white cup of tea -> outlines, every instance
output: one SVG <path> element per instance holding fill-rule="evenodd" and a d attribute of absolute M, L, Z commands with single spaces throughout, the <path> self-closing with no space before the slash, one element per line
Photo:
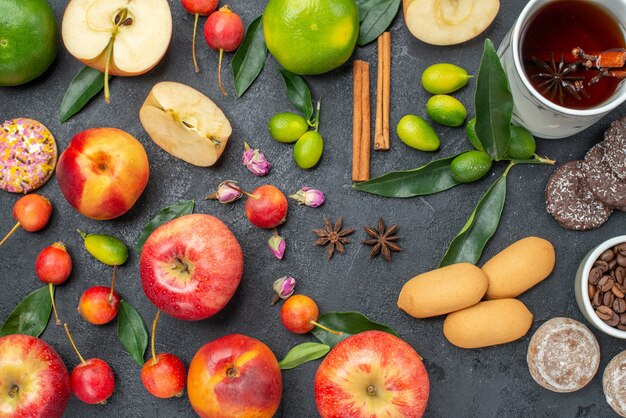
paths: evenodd
<path fill-rule="evenodd" d="M 608 113 L 626 101 L 626 81 L 620 83 L 612 94 L 604 101 L 591 107 L 582 109 L 576 109 L 565 107 L 548 99 L 535 88 L 529 79 L 523 66 L 522 45 L 524 34 L 530 23 L 546 5 L 559 0 L 530 0 L 500 45 L 498 51 L 502 64 L 507 75 L 514 102 L 513 117 L 513 122 L 526 128 L 535 136 L 543 138 L 562 138 L 571 136 L 591 126 Z M 626 27 L 626 0 L 595 0 L 588 2 L 605 9 L 608 15 L 615 19 L 623 35 Z M 560 51 L 555 51 L 557 55 L 557 65 L 560 58 Z M 585 21 L 579 21 L 577 25 L 585 25 Z"/>

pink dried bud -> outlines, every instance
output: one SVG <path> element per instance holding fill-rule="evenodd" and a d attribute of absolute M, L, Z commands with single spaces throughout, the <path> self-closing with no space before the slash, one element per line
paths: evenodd
<path fill-rule="evenodd" d="M 310 207 L 318 207 L 322 205 L 325 201 L 325 196 L 323 192 L 319 190 L 314 189 L 307 187 L 302 187 L 299 191 L 292 195 L 289 196 L 297 201 L 301 205 L 303 204 Z"/>
<path fill-rule="evenodd" d="M 284 300 L 290 297 L 294 292 L 296 284 L 296 279 L 290 276 L 285 276 L 276 280 L 273 285 L 274 295 L 272 301 L 272 305 L 273 305 L 282 299 Z"/>
<path fill-rule="evenodd" d="M 277 259 L 282 260 L 286 249 L 286 242 L 283 237 L 277 234 L 273 234 L 268 241 L 270 249 L 273 254 Z"/>
<path fill-rule="evenodd" d="M 242 161 L 243 165 L 247 167 L 249 171 L 250 171 L 257 176 L 263 176 L 267 175 L 271 167 L 271 165 L 267 160 L 264 154 L 258 149 L 253 149 L 246 143 L 244 143 L 244 152 L 242 157 Z"/>
<path fill-rule="evenodd" d="M 237 181 L 227 180 L 219 184 L 216 192 L 206 197 L 207 201 L 209 199 L 217 200 L 221 203 L 228 204 L 226 203 L 231 203 L 241 198 L 243 194 L 239 189 L 238 191 Z"/>

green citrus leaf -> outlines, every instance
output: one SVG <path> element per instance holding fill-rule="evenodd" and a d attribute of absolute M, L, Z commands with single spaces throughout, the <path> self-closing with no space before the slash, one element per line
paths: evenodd
<path fill-rule="evenodd" d="M 237 96 L 241 97 L 252 84 L 258 76 L 264 67 L 267 55 L 267 49 L 264 38 L 262 16 L 258 16 L 249 26 L 244 39 L 242 43 L 237 50 L 232 60 L 231 64 L 235 88 Z"/>
<path fill-rule="evenodd" d="M 298 109 L 309 122 L 313 115 L 313 107 L 310 89 L 307 83 L 303 78 L 284 69 L 279 69 L 285 83 L 288 97 L 296 109 Z"/>
<path fill-rule="evenodd" d="M 460 184 L 453 179 L 451 174 L 450 165 L 452 161 L 457 155 L 450 157 L 433 161 L 423 166 L 411 170 L 391 172 L 379 177 L 366 181 L 354 184 L 352 187 L 356 190 L 386 197 L 405 198 L 434 194 L 451 188 Z"/>
<path fill-rule="evenodd" d="M 124 300 L 121 300 L 119 306 L 117 330 L 118 337 L 126 350 L 130 354 L 132 358 L 139 366 L 143 366 L 144 362 L 144 356 L 148 343 L 148 333 L 146 325 L 143 319 L 134 307 Z"/>
<path fill-rule="evenodd" d="M 476 264 L 478 261 L 486 244 L 496 231 L 499 224 L 506 197 L 506 171 L 487 191 L 480 200 L 477 206 L 464 226 L 449 246 L 440 264 L 440 267 L 458 263 L 465 262 Z"/>
<path fill-rule="evenodd" d="M 77 113 L 96 95 L 103 89 L 104 83 L 104 73 L 85 65 L 72 80 L 63 98 L 60 110 L 60 120 L 62 123 L 68 120 Z"/>
<path fill-rule="evenodd" d="M 43 332 L 48 324 L 52 309 L 52 305 L 50 293 L 48 285 L 41 288 L 31 293 L 23 299 L 9 315 L 0 329 L 0 336 L 12 334 L 24 334 L 39 337 Z"/>
<path fill-rule="evenodd" d="M 161 225 L 176 218 L 193 213 L 195 202 L 194 200 L 188 200 L 184 201 L 181 201 L 160 210 L 143 228 L 135 248 L 137 252 L 141 252 L 143 246 L 149 235 Z"/>
<path fill-rule="evenodd" d="M 475 98 L 476 119 L 475 132 L 486 153 L 490 155 L 493 160 L 498 161 L 504 157 L 509 146 L 511 136 L 510 131 L 513 107 L 513 99 L 508 84 L 506 75 L 491 39 L 485 39 L 484 50 L 477 77 L 477 84 Z"/>
<path fill-rule="evenodd" d="M 333 347 L 341 341 L 352 335 L 371 330 L 377 330 L 389 333 L 393 335 L 398 336 L 396 332 L 388 326 L 381 324 L 372 321 L 362 314 L 357 312 L 333 312 L 321 314 L 317 322 L 333 330 L 341 333 L 341 335 L 336 335 L 317 326 L 311 331 L 318 340 L 323 343 Z"/>
<path fill-rule="evenodd" d="M 279 363 L 280 369 L 285 370 L 294 368 L 306 362 L 318 359 L 326 355 L 331 350 L 329 345 L 311 342 L 308 342 L 297 345 L 291 349 Z"/>
<path fill-rule="evenodd" d="M 358 43 L 360 47 L 368 44 L 378 38 L 390 25 L 397 14 L 402 0 L 357 0 L 358 10 L 359 8 L 360 25 Z"/>

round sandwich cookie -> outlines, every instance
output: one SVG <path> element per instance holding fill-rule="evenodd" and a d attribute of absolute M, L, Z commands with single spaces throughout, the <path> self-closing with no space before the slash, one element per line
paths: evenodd
<path fill-rule="evenodd" d="M 619 209 L 626 208 L 626 181 L 620 179 L 614 171 L 609 166 L 604 159 L 605 151 L 605 146 L 604 142 L 600 142 L 592 147 L 587 153 L 585 157 L 585 169 L 587 184 L 596 199 L 608 206 L 615 209 Z"/>
<path fill-rule="evenodd" d="M 594 335 L 586 326 L 579 322 L 568 318 L 558 317 L 549 320 L 536 330 L 529 344 L 527 355 L 527 361 L 530 373 L 534 380 L 543 387 L 552 391 L 561 393 L 577 391 L 585 386 L 592 380 L 598 369 L 600 361 L 600 348 Z"/>
<path fill-rule="evenodd" d="M 604 394 L 607 402 L 618 415 L 622 417 L 626 417 L 626 351 L 622 351 L 609 362 L 604 371 L 602 381 Z"/>
<path fill-rule="evenodd" d="M 25 118 L 17 118 L 4 122 L 0 127 L 0 189 L 15 193 L 26 193 L 36 190 L 45 184 L 53 174 L 57 159 L 57 148 L 55 140 L 51 132 L 42 124 L 36 120 Z"/>
<path fill-rule="evenodd" d="M 626 180 L 626 118 L 622 118 L 611 123 L 604 136 L 604 155 L 603 159 L 619 179 Z"/>
<path fill-rule="evenodd" d="M 546 209 L 560 225 L 566 228 L 576 230 L 587 230 L 596 228 L 606 222 L 613 210 L 597 200 L 588 188 L 583 167 L 583 161 L 578 160 L 566 163 L 557 168 L 548 181 L 546 188 Z"/>

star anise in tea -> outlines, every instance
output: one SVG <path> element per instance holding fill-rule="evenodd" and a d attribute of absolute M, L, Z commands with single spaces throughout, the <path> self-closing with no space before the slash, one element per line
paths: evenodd
<path fill-rule="evenodd" d="M 324 229 L 314 229 L 313 232 L 320 237 L 320 238 L 315 241 L 315 245 L 320 246 L 326 246 L 329 261 L 333 257 L 335 250 L 341 253 L 345 253 L 345 244 L 350 243 L 350 241 L 345 237 L 356 231 L 352 228 L 344 229 L 342 227 L 342 217 L 338 218 L 333 226 L 325 215 L 323 216 L 324 224 Z"/>
<path fill-rule="evenodd" d="M 550 94 L 550 100 L 554 100 L 558 96 L 560 104 L 564 103 L 566 93 L 578 100 L 582 100 L 582 95 L 587 97 L 588 93 L 584 87 L 584 77 L 571 75 L 570 74 L 576 72 L 579 68 L 580 62 L 566 63 L 562 53 L 561 58 L 557 65 L 553 52 L 551 54 L 551 61 L 547 63 L 538 59 L 533 56 L 534 63 L 544 71 L 533 75 L 531 77 L 543 80 L 537 87 L 543 95 Z"/>
<path fill-rule="evenodd" d="M 397 223 L 387 228 L 382 218 L 379 218 L 378 222 L 377 229 L 370 227 L 364 227 L 365 232 L 372 238 L 363 241 L 362 244 L 373 246 L 372 250 L 370 254 L 370 259 L 381 253 L 385 259 L 390 262 L 392 258 L 392 251 L 398 252 L 403 251 L 402 247 L 395 243 L 399 238 L 396 234 L 398 227 Z"/>

